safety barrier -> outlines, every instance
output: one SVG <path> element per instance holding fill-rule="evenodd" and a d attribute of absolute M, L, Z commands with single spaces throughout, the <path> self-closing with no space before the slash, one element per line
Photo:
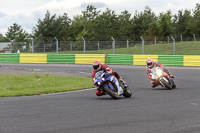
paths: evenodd
<path fill-rule="evenodd" d="M 200 56 L 184 56 L 184 62 L 183 60 L 184 66 L 200 66 Z"/>
<path fill-rule="evenodd" d="M 98 60 L 103 64 L 105 64 L 105 55 L 103 54 L 75 54 L 75 64 L 91 64 L 95 61 L 93 60 Z"/>
<path fill-rule="evenodd" d="M 127 65 L 132 65 L 133 63 L 133 56 L 131 55 L 120 55 L 108 54 L 107 57 L 107 64 L 112 64 Z"/>
<path fill-rule="evenodd" d="M 0 62 L 7 63 L 19 63 L 19 54 L 0 54 Z"/>
<path fill-rule="evenodd" d="M 133 55 L 133 65 L 146 65 L 146 61 L 148 58 L 152 58 L 154 61 L 158 61 L 158 55 Z"/>
<path fill-rule="evenodd" d="M 169 66 L 200 66 L 200 56 L 184 55 L 156 55 L 128 55 L 112 54 L 108 54 L 107 56 L 104 54 L 0 54 L 0 62 L 11 63 L 54 63 L 75 64 L 92 64 L 94 60 L 99 60 L 103 64 L 109 64 L 130 65 L 146 65 L 146 59 L 151 58 L 155 61 L 157 61 L 162 64 Z"/>
<path fill-rule="evenodd" d="M 71 64 L 75 64 L 75 54 L 47 54 L 47 63 L 58 63 Z"/>
<path fill-rule="evenodd" d="M 159 55 L 158 58 L 158 62 L 165 65 L 172 66 L 183 66 L 183 56 L 180 56 L 176 55 L 178 56 L 168 55 Z"/>
<path fill-rule="evenodd" d="M 20 54 L 20 63 L 47 63 L 47 54 Z"/>

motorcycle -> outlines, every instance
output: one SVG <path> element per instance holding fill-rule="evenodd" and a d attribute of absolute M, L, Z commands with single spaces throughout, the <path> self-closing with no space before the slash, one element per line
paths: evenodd
<path fill-rule="evenodd" d="M 127 98 L 131 97 L 132 93 L 130 89 L 128 88 L 129 87 L 125 88 L 123 83 L 119 83 L 119 82 L 116 77 L 102 70 L 103 71 L 98 71 L 95 75 L 94 85 L 100 89 L 106 93 L 104 94 L 106 94 L 110 95 L 113 99 L 117 99 L 122 95 Z"/>
<path fill-rule="evenodd" d="M 163 71 L 160 67 L 156 67 L 154 71 L 153 69 L 151 74 L 152 78 L 152 79 L 156 80 L 156 84 L 157 83 L 163 87 L 164 87 L 171 90 L 171 89 L 175 89 L 176 87 L 176 86 L 173 80 L 175 79 L 172 77 L 167 73 Z"/>

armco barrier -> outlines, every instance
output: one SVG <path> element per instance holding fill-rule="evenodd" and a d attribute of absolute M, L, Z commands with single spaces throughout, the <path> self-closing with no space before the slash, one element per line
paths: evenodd
<path fill-rule="evenodd" d="M 47 63 L 47 54 L 20 54 L 20 63 Z"/>
<path fill-rule="evenodd" d="M 95 60 L 99 60 L 102 64 L 105 64 L 105 54 L 75 54 L 75 64 L 92 64 Z"/>
<path fill-rule="evenodd" d="M 158 61 L 158 55 L 133 55 L 133 65 L 146 65 L 146 61 L 148 58 L 152 58 L 154 62 L 155 61 Z"/>
<path fill-rule="evenodd" d="M 200 56 L 184 56 L 183 65 L 184 66 L 200 66 Z"/>
<path fill-rule="evenodd" d="M 19 54 L 0 54 L 0 62 L 7 63 L 19 63 Z"/>
<path fill-rule="evenodd" d="M 58 63 L 71 64 L 75 64 L 75 54 L 47 54 L 47 63 Z"/>
<path fill-rule="evenodd" d="M 120 55 L 108 54 L 107 57 L 107 64 L 112 64 L 127 65 L 133 65 L 133 56 L 131 55 Z"/>
<path fill-rule="evenodd" d="M 180 56 L 176 55 L 178 56 L 168 55 L 159 55 L 158 58 L 158 62 L 165 65 L 172 66 L 183 66 L 183 56 Z"/>

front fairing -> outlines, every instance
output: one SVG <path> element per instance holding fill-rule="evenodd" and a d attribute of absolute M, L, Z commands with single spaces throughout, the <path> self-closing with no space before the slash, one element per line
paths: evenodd
<path fill-rule="evenodd" d="M 119 95 L 121 95 L 123 93 L 123 89 L 119 86 L 119 83 L 116 77 L 108 74 L 103 71 L 100 71 L 95 74 L 95 79 L 94 83 L 96 86 L 101 88 L 102 89 L 103 89 L 103 85 L 106 84 L 110 87 L 110 89 L 114 90 L 114 87 L 115 86 L 116 90 L 117 89 Z M 113 86 L 113 83 L 115 85 Z"/>
<path fill-rule="evenodd" d="M 157 68 L 153 68 L 151 71 L 152 80 L 153 79 L 159 80 L 158 79 L 164 76 L 163 74 L 164 74 L 162 69 L 159 67 L 155 67 Z"/>
<path fill-rule="evenodd" d="M 95 75 L 95 79 L 94 84 L 98 86 L 98 82 L 102 83 L 102 81 L 103 83 L 102 78 L 104 75 L 103 71 L 98 71 Z"/>

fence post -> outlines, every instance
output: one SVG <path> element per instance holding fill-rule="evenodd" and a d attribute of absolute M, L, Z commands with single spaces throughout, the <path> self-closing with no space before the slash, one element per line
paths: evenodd
<path fill-rule="evenodd" d="M 99 42 L 97 43 L 98 47 L 98 50 L 100 50 Z"/>
<path fill-rule="evenodd" d="M 70 51 L 72 51 L 72 42 L 70 42 Z"/>
<path fill-rule="evenodd" d="M 195 43 L 196 41 L 196 37 L 194 33 L 193 35 Z"/>
<path fill-rule="evenodd" d="M 58 41 L 56 37 L 54 37 L 56 41 L 56 52 L 58 55 Z"/>
<path fill-rule="evenodd" d="M 173 55 L 175 55 L 175 40 L 171 35 L 171 37 L 173 41 Z"/>
<path fill-rule="evenodd" d="M 113 54 L 115 54 L 115 40 L 111 35 L 111 37 L 113 41 Z"/>
<path fill-rule="evenodd" d="M 144 40 L 141 35 L 140 37 L 142 41 L 142 55 L 144 55 Z"/>
<path fill-rule="evenodd" d="M 155 36 L 155 45 L 157 42 L 157 38 Z"/>
<path fill-rule="evenodd" d="M 129 40 L 127 40 L 127 48 L 129 48 Z"/>
<path fill-rule="evenodd" d="M 33 38 L 31 38 L 32 42 L 32 53 L 34 53 L 34 42 Z"/>
<path fill-rule="evenodd" d="M 180 35 L 181 41 L 182 43 L 182 35 Z"/>
<path fill-rule="evenodd" d="M 84 49 L 84 55 L 85 53 L 85 49 L 86 51 L 85 44 L 85 40 L 83 36 L 82 38 L 84 42 L 83 43 L 84 47 L 83 51 Z"/>
<path fill-rule="evenodd" d="M 168 37 L 168 44 L 169 42 L 169 35 Z"/>

